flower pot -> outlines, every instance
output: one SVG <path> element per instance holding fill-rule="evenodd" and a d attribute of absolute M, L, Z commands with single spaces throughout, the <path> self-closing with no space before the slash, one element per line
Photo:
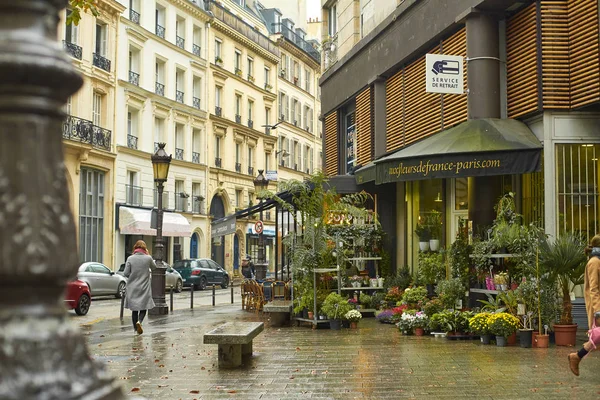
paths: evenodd
<path fill-rule="evenodd" d="M 566 325 L 554 324 L 555 340 L 555 344 L 558 346 L 575 346 L 576 342 L 577 324 Z"/>
<path fill-rule="evenodd" d="M 371 279 L 370 280 L 370 286 L 373 287 L 378 287 L 378 279 L 374 278 L 373 278 Z"/>
<path fill-rule="evenodd" d="M 511 285 L 511 290 L 516 290 L 518 287 L 518 283 L 516 282 L 512 282 Z"/>
<path fill-rule="evenodd" d="M 429 249 L 430 243 L 428 242 L 419 242 L 419 247 L 421 251 L 428 251 Z"/>
<path fill-rule="evenodd" d="M 511 335 L 506 338 L 507 340 L 507 344 L 511 346 L 515 345 L 516 343 L 516 332 L 513 332 Z"/>
<path fill-rule="evenodd" d="M 538 334 L 535 339 L 536 346 L 534 347 L 541 348 L 548 348 L 549 346 L 549 335 L 540 335 Z"/>
<path fill-rule="evenodd" d="M 350 326 L 350 325 L 349 321 L 345 320 L 342 320 L 342 327 L 345 328 L 349 328 Z"/>
<path fill-rule="evenodd" d="M 435 296 L 435 284 L 426 284 L 426 289 L 427 287 L 428 294 L 427 294 L 430 298 Z"/>
<path fill-rule="evenodd" d="M 481 343 L 485 345 L 489 345 L 490 343 L 491 336 L 488 334 L 484 334 L 480 336 Z"/>
<path fill-rule="evenodd" d="M 431 251 L 438 251 L 440 247 L 440 243 L 439 239 L 431 239 L 429 242 L 429 246 Z"/>
<path fill-rule="evenodd" d="M 517 304 L 517 315 L 525 315 L 526 313 L 526 308 L 525 304 Z"/>
<path fill-rule="evenodd" d="M 358 322 L 353 322 L 355 321 L 351 322 L 350 323 L 350 329 L 357 329 L 358 327 Z"/>
<path fill-rule="evenodd" d="M 507 345 L 507 341 L 505 337 L 501 336 L 496 336 L 496 345 L 499 347 L 504 347 Z"/>
<path fill-rule="evenodd" d="M 532 346 L 532 338 L 533 330 L 529 329 L 521 329 L 520 331 L 519 329 L 520 343 L 520 347 L 525 348 L 531 348 Z"/>
<path fill-rule="evenodd" d="M 310 318 L 311 320 L 314 319 L 314 312 L 310 311 L 308 311 L 307 315 L 309 320 Z"/>
<path fill-rule="evenodd" d="M 415 327 L 415 335 L 418 336 L 424 336 L 424 328 L 417 327 L 416 329 Z"/>
<path fill-rule="evenodd" d="M 536 338 L 539 332 L 537 331 L 539 330 L 533 330 L 532 335 L 532 348 L 538 347 L 537 346 Z"/>
<path fill-rule="evenodd" d="M 340 330 L 341 328 L 341 320 L 335 319 L 333 319 L 329 321 L 330 329 L 335 330 Z"/>
<path fill-rule="evenodd" d="M 380 278 L 376 279 L 378 280 L 378 287 L 383 287 L 384 283 L 384 278 Z"/>

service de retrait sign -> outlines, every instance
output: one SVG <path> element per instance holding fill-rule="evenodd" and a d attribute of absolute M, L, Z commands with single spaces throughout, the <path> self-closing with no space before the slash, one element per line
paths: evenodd
<path fill-rule="evenodd" d="M 459 56 L 432 54 L 426 54 L 426 92 L 435 93 L 464 94 L 463 86 L 464 82 L 463 77 L 463 57 Z"/>

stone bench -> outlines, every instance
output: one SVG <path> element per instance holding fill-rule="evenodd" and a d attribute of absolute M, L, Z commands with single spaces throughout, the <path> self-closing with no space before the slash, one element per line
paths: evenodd
<path fill-rule="evenodd" d="M 203 340 L 204 344 L 218 344 L 218 364 L 219 368 L 234 368 L 242 365 L 242 356 L 252 355 L 252 342 L 254 338 L 264 330 L 264 322 L 228 322 L 206 333 Z"/>
<path fill-rule="evenodd" d="M 276 300 L 266 304 L 263 308 L 263 312 L 270 314 L 271 320 L 271 325 L 275 327 L 283 326 L 286 321 L 288 321 L 292 310 L 292 305 L 291 301 L 280 300 Z"/>

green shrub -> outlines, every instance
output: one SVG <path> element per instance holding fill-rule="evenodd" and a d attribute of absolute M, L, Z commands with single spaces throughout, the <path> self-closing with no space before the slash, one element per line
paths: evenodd
<path fill-rule="evenodd" d="M 343 319 L 348 311 L 354 308 L 348 302 L 346 298 L 336 293 L 330 293 L 325 300 L 321 308 L 322 312 L 330 319 Z"/>
<path fill-rule="evenodd" d="M 436 292 L 445 308 L 454 308 L 457 301 L 463 299 L 465 293 L 465 289 L 460 278 L 452 278 L 454 279 L 444 280 L 439 282 L 436 288 Z"/>
<path fill-rule="evenodd" d="M 427 302 L 427 288 L 420 286 L 413 288 L 407 288 L 403 294 L 402 301 L 406 304 L 421 304 Z"/>

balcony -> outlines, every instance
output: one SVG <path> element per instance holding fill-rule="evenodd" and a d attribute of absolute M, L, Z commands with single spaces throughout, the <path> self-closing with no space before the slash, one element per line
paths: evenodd
<path fill-rule="evenodd" d="M 239 124 L 241 124 L 241 115 L 237 114 L 235 116 L 235 122 Z"/>
<path fill-rule="evenodd" d="M 327 70 L 332 66 L 338 61 L 337 50 L 337 35 L 333 36 L 323 42 L 322 49 L 325 57 L 324 64 L 324 68 Z"/>
<path fill-rule="evenodd" d="M 134 85 L 139 86 L 139 79 L 140 75 L 137 73 L 130 70 L 129 73 L 129 82 Z"/>
<path fill-rule="evenodd" d="M 156 35 L 162 38 L 163 39 L 165 39 L 165 28 L 162 26 L 158 24 L 156 24 L 156 32 L 155 30 Z"/>
<path fill-rule="evenodd" d="M 241 173 L 241 163 L 237 162 L 235 164 L 235 171 L 239 173 Z"/>
<path fill-rule="evenodd" d="M 214 0 L 211 0 L 206 2 L 207 11 L 211 11 L 215 19 L 217 19 L 234 30 L 247 38 L 252 42 L 257 44 L 274 55 L 276 58 L 280 58 L 280 51 L 276 43 L 272 42 L 269 38 L 263 35 L 248 24 L 227 10 L 221 5 L 216 3 Z"/>
<path fill-rule="evenodd" d="M 271 135 L 271 128 L 269 127 L 265 127 L 265 134 L 267 135 Z"/>
<path fill-rule="evenodd" d="M 162 196 L 162 208 L 165 209 L 169 209 L 169 192 L 167 191 L 163 191 Z M 153 189 L 153 205 L 154 207 L 158 207 L 158 193 L 157 189 Z"/>
<path fill-rule="evenodd" d="M 204 204 L 204 198 L 201 196 L 193 196 L 192 208 L 192 212 L 195 214 L 203 214 Z"/>
<path fill-rule="evenodd" d="M 111 68 L 111 61 L 104 57 L 96 53 L 93 53 L 93 65 L 102 69 L 108 72 L 110 72 Z"/>
<path fill-rule="evenodd" d="M 143 188 L 138 186 L 130 185 L 126 184 L 125 186 L 126 200 L 126 204 L 141 207 L 143 204 Z"/>
<path fill-rule="evenodd" d="M 192 162 L 198 164 L 200 164 L 200 153 L 196 152 L 192 152 Z"/>
<path fill-rule="evenodd" d="M 215 108 L 215 114 L 216 116 L 221 117 L 222 115 L 222 111 L 221 107 L 217 106 Z"/>
<path fill-rule="evenodd" d="M 193 97 L 193 107 L 197 109 L 201 109 L 201 99 L 197 97 Z"/>
<path fill-rule="evenodd" d="M 173 157 L 177 160 L 183 160 L 184 158 L 184 149 L 178 148 L 176 148 L 175 151 L 175 157 Z"/>
<path fill-rule="evenodd" d="M 127 147 L 133 149 L 137 149 L 138 147 L 138 137 L 133 135 L 128 134 L 127 137 Z"/>
<path fill-rule="evenodd" d="M 164 96 L 165 85 L 161 83 L 157 82 L 155 84 L 155 92 L 157 95 Z"/>
<path fill-rule="evenodd" d="M 184 92 L 177 90 L 176 91 L 176 101 L 183 104 L 184 102 Z"/>
<path fill-rule="evenodd" d="M 215 166 L 220 168 L 222 165 L 222 159 L 218 157 L 216 157 L 215 160 Z"/>
<path fill-rule="evenodd" d="M 236 75 L 236 76 L 241 77 L 242 77 L 242 71 L 239 67 L 235 67 L 235 71 L 234 71 Z"/>
<path fill-rule="evenodd" d="M 63 40 L 63 46 L 67 54 L 77 59 L 82 60 L 82 47 L 79 46 L 73 43 Z"/>
<path fill-rule="evenodd" d="M 301 50 L 309 55 L 315 61 L 320 64 L 321 58 L 319 51 L 316 49 L 308 42 L 298 35 L 291 29 L 282 23 L 272 23 L 273 33 L 277 33 L 281 34 L 284 38 L 293 44 Z"/>
<path fill-rule="evenodd" d="M 109 151 L 111 151 L 111 141 L 112 131 L 93 125 L 92 121 L 82 119 L 68 115 L 63 123 L 63 139 L 75 141 L 92 145 L 94 147 Z"/>
<path fill-rule="evenodd" d="M 199 45 L 193 44 L 192 49 L 192 53 L 197 56 L 200 57 L 201 57 L 201 47 Z"/>
<path fill-rule="evenodd" d="M 216 56 L 215 59 L 215 65 L 220 66 L 218 67 L 223 67 L 223 61 L 220 56 Z"/>
<path fill-rule="evenodd" d="M 132 9 L 130 9 L 129 17 L 130 21 L 134 23 L 139 25 L 140 23 L 140 13 L 137 12 Z"/>
<path fill-rule="evenodd" d="M 183 37 L 177 36 L 176 37 L 176 46 L 182 49 L 185 49 L 185 39 Z"/>
<path fill-rule="evenodd" d="M 254 175 L 254 168 L 252 166 L 248 166 L 248 175 L 254 176 L 252 175 Z"/>
<path fill-rule="evenodd" d="M 255 81 L 254 75 L 253 77 L 251 74 L 248 74 L 247 76 L 247 80 L 252 83 L 256 82 Z"/>
<path fill-rule="evenodd" d="M 270 92 L 272 88 L 272 85 L 269 83 L 265 83 L 264 88 L 266 91 Z"/>
<path fill-rule="evenodd" d="M 178 192 L 180 193 L 175 193 L 175 211 L 183 212 L 187 212 L 188 206 L 188 202 L 189 194 L 188 194 L 184 192 Z"/>
<path fill-rule="evenodd" d="M 247 124 L 248 122 L 248 126 L 249 128 L 253 128 L 253 120 L 249 119 L 248 118 Z"/>

